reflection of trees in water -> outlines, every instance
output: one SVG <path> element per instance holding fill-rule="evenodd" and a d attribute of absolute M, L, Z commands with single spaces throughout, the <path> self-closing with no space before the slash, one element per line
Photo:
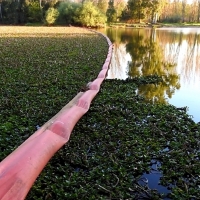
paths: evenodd
<path fill-rule="evenodd" d="M 132 61 L 129 66 L 129 75 L 130 77 L 151 75 L 155 74 L 159 75 L 163 77 L 164 82 L 157 85 L 153 85 L 153 84 L 142 86 L 138 89 L 138 93 L 143 95 L 149 100 L 155 102 L 159 102 L 166 103 L 165 96 L 167 95 L 170 99 L 176 90 L 180 88 L 179 80 L 179 76 L 175 73 L 175 65 L 169 62 L 165 62 L 164 59 L 163 51 L 156 40 L 156 32 L 153 28 L 149 37 L 145 39 L 144 35 L 140 33 L 140 30 L 138 30 L 138 34 L 133 37 L 127 38 L 127 43 L 126 48 L 132 57 Z"/>
<path fill-rule="evenodd" d="M 184 33 L 184 28 L 182 32 L 168 32 L 158 31 L 159 39 L 159 43 L 166 48 L 164 48 L 165 59 L 175 64 L 179 69 L 181 77 L 182 78 L 184 82 L 189 84 L 193 79 L 194 82 L 196 77 L 200 76 L 200 69 L 199 65 L 200 63 L 199 58 L 200 60 L 199 44 L 200 38 L 199 34 L 195 33 L 190 33 L 188 34 Z"/>
<path fill-rule="evenodd" d="M 127 78 L 127 65 L 126 52 L 125 44 L 121 42 L 121 38 L 123 33 L 121 30 L 122 29 L 107 29 L 107 35 L 112 41 L 114 46 L 113 48 L 113 52 L 111 60 L 110 67 L 108 74 L 108 78 L 116 78 L 123 79 Z"/>
<path fill-rule="evenodd" d="M 183 32 L 187 29 L 181 29 L 181 32 L 167 30 L 143 29 L 107 29 L 107 34 L 115 46 L 114 53 L 116 57 L 112 57 L 115 61 L 113 72 L 114 77 L 114 72 L 121 73 L 125 70 L 119 67 L 121 66 L 128 65 L 129 71 L 128 75 L 132 77 L 144 75 L 157 74 L 162 76 L 164 80 L 163 84 L 155 85 L 146 85 L 139 88 L 138 92 L 154 102 L 165 102 L 165 97 L 171 98 L 175 91 L 180 88 L 180 79 L 176 70 L 178 70 L 184 82 L 188 82 L 196 78 L 200 77 L 200 41 L 200 35 L 193 33 L 187 33 Z M 129 63 L 126 58 L 125 58 L 128 52 L 133 60 Z M 125 45 L 127 53 L 123 50 Z"/>
<path fill-rule="evenodd" d="M 170 40 L 169 48 L 170 46 L 170 50 L 169 54 L 170 53 L 172 57 L 172 62 L 175 63 L 176 63 L 177 60 L 179 56 L 180 50 L 182 44 L 183 38 L 183 34 L 182 31 L 178 37 L 176 36 L 178 35 L 173 35 L 172 40 L 171 42 Z M 173 52 L 175 53 L 172 53 Z"/>
<path fill-rule="evenodd" d="M 190 34 L 186 40 L 186 47 L 187 49 L 185 59 L 183 59 L 182 66 L 182 75 L 185 81 L 189 83 L 192 80 L 194 80 L 197 74 L 200 74 L 199 61 L 200 57 L 199 48 L 199 44 L 200 38 L 198 34 L 197 33 L 195 34 Z"/>
<path fill-rule="evenodd" d="M 126 58 L 126 50 L 125 45 L 120 45 L 116 43 L 114 43 L 113 54 L 110 65 L 109 74 L 108 73 L 109 77 L 107 78 L 116 78 L 123 79 L 127 78 L 127 74 L 123 73 L 127 70 L 124 70 L 127 68 L 126 61 L 127 63 L 125 56 Z"/>

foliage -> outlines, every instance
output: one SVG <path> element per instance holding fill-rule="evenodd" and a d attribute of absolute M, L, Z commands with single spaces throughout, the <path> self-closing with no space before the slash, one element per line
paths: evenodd
<path fill-rule="evenodd" d="M 99 0 L 97 4 L 98 9 L 103 13 L 106 14 L 106 13 L 108 6 L 108 1 L 106 0 Z"/>
<path fill-rule="evenodd" d="M 145 18 L 145 15 L 147 11 L 147 1 L 143 0 L 128 0 L 127 4 L 128 10 L 130 13 L 131 18 L 136 20 L 140 20 L 138 21 L 141 22 L 141 20 Z"/>
<path fill-rule="evenodd" d="M 173 15 L 169 17 L 162 20 L 163 23 L 181 23 L 182 19 L 180 18 L 182 17 L 176 14 L 174 15 Z"/>
<path fill-rule="evenodd" d="M 117 21 L 117 13 L 114 7 L 114 1 L 112 0 L 109 1 L 109 6 L 106 13 L 108 23 L 109 22 L 113 22 Z"/>
<path fill-rule="evenodd" d="M 30 1 L 28 4 L 28 21 L 31 22 L 41 22 L 42 20 L 42 13 L 39 2 L 37 1 Z"/>
<path fill-rule="evenodd" d="M 116 0 L 118 1 L 114 1 L 114 9 L 116 10 L 117 20 L 118 21 L 121 19 L 123 10 L 126 8 L 126 1 L 122 0 Z"/>
<path fill-rule="evenodd" d="M 180 21 L 176 16 L 180 17 L 182 22 L 191 22 L 195 23 L 200 21 L 200 3 L 194 0 L 192 4 L 188 4 L 186 0 L 180 1 L 155 0 L 113 0 L 115 1 L 101 0 L 98 1 L 94 0 L 90 0 L 93 4 L 93 6 L 100 13 L 98 17 L 94 17 L 99 20 L 99 24 L 105 23 L 104 16 L 107 12 L 107 20 L 105 21 L 112 22 L 118 21 L 137 22 L 141 22 L 141 21 L 154 23 L 161 22 L 176 22 Z M 82 6 L 83 2 L 87 2 L 88 0 L 85 1 L 79 0 L 75 1 L 65 0 L 24 0 L 14 1 L 2 0 L 1 5 L 0 22 L 6 24 L 16 24 L 33 23 L 44 22 L 45 14 L 49 8 L 53 8 L 58 9 L 60 13 L 57 23 L 68 24 L 74 23 L 74 17 L 80 24 L 81 19 L 76 16 L 76 8 Z M 110 6 L 111 2 L 114 5 Z"/>
<path fill-rule="evenodd" d="M 74 22 L 75 13 L 77 8 L 80 7 L 80 4 L 75 3 L 70 1 L 64 1 L 66 2 L 61 2 L 58 7 L 59 15 L 58 21 L 62 21 L 60 22 L 64 21 L 67 24 L 73 24 Z"/>
<path fill-rule="evenodd" d="M 16 10 L 17 4 L 17 2 L 11 1 L 13 2 L 8 1 L 4 1 L 1 3 L 2 17 L 2 22 L 6 24 L 8 23 L 9 24 L 14 24 L 18 23 L 18 15 Z"/>
<path fill-rule="evenodd" d="M 59 11 L 55 8 L 52 8 L 52 7 L 48 9 L 45 15 L 45 19 L 48 25 L 50 25 L 54 24 L 57 19 L 59 15 Z"/>
<path fill-rule="evenodd" d="M 77 10 L 77 16 L 75 18 L 75 22 L 78 23 L 83 26 L 92 27 L 97 27 L 104 26 L 104 25 L 106 21 L 106 16 L 100 12 L 100 10 L 96 7 L 95 7 L 93 3 L 89 1 L 87 1 L 83 3 L 82 7 Z"/>

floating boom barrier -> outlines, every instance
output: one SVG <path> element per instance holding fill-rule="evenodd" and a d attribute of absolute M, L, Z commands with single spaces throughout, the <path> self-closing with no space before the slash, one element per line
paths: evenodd
<path fill-rule="evenodd" d="M 107 57 L 101 71 L 96 79 L 92 82 L 88 84 L 88 90 L 84 92 L 80 92 L 64 107 L 51 119 L 47 122 L 24 142 L 14 151 L 3 160 L 0 164 L 0 200 L 21 200 L 25 199 L 30 189 L 41 172 L 48 162 L 52 157 L 63 145 L 67 143 L 70 137 L 72 131 L 74 127 L 79 120 L 89 109 L 92 101 L 99 91 L 101 85 L 106 76 L 109 66 L 111 60 L 112 50 L 112 44 L 108 37 L 101 33 L 97 33 L 105 37 L 109 46 Z"/>

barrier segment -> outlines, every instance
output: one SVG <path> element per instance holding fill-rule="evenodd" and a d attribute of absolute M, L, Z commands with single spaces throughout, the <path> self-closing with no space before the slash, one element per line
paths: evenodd
<path fill-rule="evenodd" d="M 0 200 L 23 200 L 26 196 L 32 186 L 34 182 L 45 166 L 51 158 L 69 139 L 72 131 L 75 125 L 78 121 L 88 110 L 93 99 L 97 94 L 99 92 L 100 86 L 105 78 L 111 58 L 111 43 L 106 35 L 100 34 L 105 37 L 107 41 L 109 46 L 109 50 L 104 64 L 101 71 L 98 76 L 93 82 L 88 84 L 89 90 L 85 92 L 78 93 L 76 97 L 66 105 L 63 109 L 47 122 L 37 131 L 32 135 L 14 151 L 8 156 L 0 163 Z M 99 32 L 93 31 L 97 33 Z"/>
<path fill-rule="evenodd" d="M 75 105 L 78 100 L 77 100 L 72 103 L 74 105 L 66 105 L 64 111 L 62 110 L 52 119 L 53 123 L 47 123 L 39 130 L 29 138 L 5 159 L 0 163 L 0 199 L 8 200 L 13 199 L 24 199 L 35 180 L 47 163 L 52 156 L 68 141 L 71 133 L 74 126 L 77 122 L 87 111 L 86 109 L 79 107 Z M 79 96 L 79 98 L 83 95 Z"/>
<path fill-rule="evenodd" d="M 26 143 L 22 148 L 14 153 L 14 159 L 9 163 L 4 164 L 4 161 L 2 161 L 1 166 L 4 166 L 4 169 L 0 169 L 1 173 L 0 190 L 0 200 L 20 200 L 25 198 L 28 192 L 35 180 L 52 156 L 67 142 L 69 138 L 64 138 L 57 134 L 56 134 L 49 130 L 45 130 L 42 134 L 35 138 L 31 141 Z"/>
<path fill-rule="evenodd" d="M 96 78 L 90 85 L 90 90 L 94 90 L 99 91 L 101 85 L 104 79 L 105 78 Z"/>
<path fill-rule="evenodd" d="M 105 79 L 107 74 L 107 69 L 102 69 L 99 74 L 98 77 L 98 78 L 102 78 Z"/>

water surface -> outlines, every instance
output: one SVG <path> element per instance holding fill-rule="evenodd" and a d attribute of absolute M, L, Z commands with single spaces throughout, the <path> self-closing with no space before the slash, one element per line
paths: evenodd
<path fill-rule="evenodd" d="M 156 85 L 147 85 L 139 87 L 137 92 L 145 97 L 149 101 L 163 103 L 169 103 L 178 107 L 188 107 L 188 112 L 189 114 L 195 122 L 200 122 L 200 105 L 199 107 L 200 98 L 200 28 L 172 28 L 150 29 L 115 28 L 107 28 L 98 30 L 109 36 L 114 45 L 113 55 L 107 78 L 112 78 L 125 79 L 128 77 L 144 76 L 148 75 L 157 74 L 162 76 L 164 81 L 163 83 Z"/>

